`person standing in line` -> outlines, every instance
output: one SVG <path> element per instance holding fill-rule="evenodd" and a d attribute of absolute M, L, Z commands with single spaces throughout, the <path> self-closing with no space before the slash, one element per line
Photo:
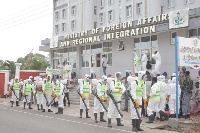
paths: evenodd
<path fill-rule="evenodd" d="M 12 95 L 10 103 L 11 101 L 11 107 L 13 107 L 14 100 L 16 99 L 16 106 L 20 106 L 19 103 L 19 91 L 21 86 L 20 86 L 18 77 L 16 77 L 13 81 L 10 86 L 10 91 L 12 88 Z"/>
<path fill-rule="evenodd" d="M 31 83 L 31 79 L 26 80 L 29 82 L 27 83 L 25 83 L 23 87 L 23 91 L 24 103 L 24 110 L 25 108 L 26 103 L 28 103 L 29 107 L 29 109 L 33 109 L 31 107 L 31 94 L 32 92 L 34 87 Z"/>
<path fill-rule="evenodd" d="M 190 72 L 188 71 L 185 72 L 185 77 L 183 81 L 183 85 L 182 89 L 183 93 L 182 106 L 182 110 L 183 116 L 185 119 L 190 118 L 190 100 L 192 96 L 193 82 L 190 77 Z"/>
<path fill-rule="evenodd" d="M 106 70 L 108 62 L 108 61 L 105 57 L 105 55 L 102 55 L 102 62 L 103 72 L 106 77 Z"/>

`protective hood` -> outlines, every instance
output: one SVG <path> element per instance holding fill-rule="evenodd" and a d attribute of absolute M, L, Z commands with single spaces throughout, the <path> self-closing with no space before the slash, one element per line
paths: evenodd
<path fill-rule="evenodd" d="M 121 81 L 121 72 L 116 72 L 115 75 L 115 80 Z"/>
<path fill-rule="evenodd" d="M 141 80 L 143 79 L 143 74 L 144 76 L 146 72 L 144 71 L 139 71 L 138 74 L 138 79 Z"/>
<path fill-rule="evenodd" d="M 135 81 L 139 78 L 138 77 L 133 75 L 134 76 L 128 76 L 127 79 L 128 82 L 131 83 L 134 81 Z"/>
<path fill-rule="evenodd" d="M 160 81 L 164 82 L 165 80 L 165 76 L 162 75 L 157 77 L 158 81 Z"/>

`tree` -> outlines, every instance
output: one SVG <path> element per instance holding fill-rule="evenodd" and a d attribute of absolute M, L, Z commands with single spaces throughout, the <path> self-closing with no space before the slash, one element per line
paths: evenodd
<path fill-rule="evenodd" d="M 14 78 L 15 74 L 15 65 L 14 61 L 5 60 L 7 61 L 0 60 L 0 70 L 10 70 L 10 77 L 13 78 Z"/>
<path fill-rule="evenodd" d="M 28 61 L 28 58 L 29 54 L 28 54 L 23 58 L 21 57 L 17 59 L 17 62 L 22 64 L 20 68 L 22 69 L 20 70 L 45 70 L 48 65 L 48 63 L 44 55 L 37 53 L 35 54 L 31 53 Z"/>

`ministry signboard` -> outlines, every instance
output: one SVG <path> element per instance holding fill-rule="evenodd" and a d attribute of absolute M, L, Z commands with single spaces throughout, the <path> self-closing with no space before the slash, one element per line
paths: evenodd
<path fill-rule="evenodd" d="M 180 66 L 186 66 L 191 67 L 195 69 L 199 69 L 200 67 L 200 40 L 196 38 L 190 38 L 178 37 L 178 46 L 179 62 Z"/>
<path fill-rule="evenodd" d="M 183 27 L 187 27 L 189 24 L 189 9 L 180 9 L 182 10 L 171 11 L 169 14 L 169 29 L 179 28 Z"/>

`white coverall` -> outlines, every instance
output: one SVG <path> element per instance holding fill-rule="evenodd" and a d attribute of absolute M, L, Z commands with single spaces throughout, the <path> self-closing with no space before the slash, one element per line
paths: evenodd
<path fill-rule="evenodd" d="M 64 79 L 71 79 L 72 66 L 67 64 L 64 69 L 66 72 L 67 73 L 63 76 L 65 76 Z"/>
<path fill-rule="evenodd" d="M 147 112 L 148 116 L 152 115 L 153 113 L 154 112 L 159 113 L 160 109 L 159 108 L 160 99 L 156 99 L 155 101 L 155 99 L 151 99 L 152 96 L 156 95 L 157 90 L 156 92 L 158 86 L 159 90 L 160 88 L 158 83 L 155 83 L 151 88 L 150 97 L 149 104 L 148 102 Z"/>
<path fill-rule="evenodd" d="M 57 85 L 60 84 L 60 90 L 59 95 L 58 94 L 55 100 L 55 102 L 58 102 L 58 107 L 60 108 L 64 108 L 63 101 L 64 97 L 63 93 L 64 85 L 61 83 L 59 83 L 55 85 L 55 89 Z M 58 99 L 58 95 L 59 97 L 60 95 L 60 99 Z M 56 93 L 54 90 L 55 94 L 56 94 Z"/>
<path fill-rule="evenodd" d="M 169 102 L 168 102 L 170 114 L 175 114 L 176 112 L 176 77 L 173 77 L 171 82 L 168 87 L 169 88 L 168 93 L 168 94 L 170 97 L 169 98 Z M 181 91 L 180 86 L 178 86 L 178 101 L 180 99 Z M 180 102 L 177 103 L 179 103 L 178 106 L 178 112 L 180 108 Z"/>
<path fill-rule="evenodd" d="M 137 99 L 138 103 L 138 104 L 142 106 L 142 97 L 136 96 L 136 91 L 137 85 L 136 81 L 133 81 L 131 84 L 131 95 L 133 99 Z M 130 107 L 131 115 L 131 119 L 139 119 L 134 106 L 133 102 L 130 100 Z M 143 91 L 143 99 L 146 99 L 146 85 Z M 139 115 L 140 113 L 141 115 L 141 112 L 142 108 L 138 108 Z"/>
<path fill-rule="evenodd" d="M 166 83 L 163 81 L 159 81 L 157 82 L 160 86 L 160 96 L 161 96 L 159 105 L 159 109 L 164 112 L 165 111 L 166 99 L 168 91 L 167 88 L 168 88 Z"/>
<path fill-rule="evenodd" d="M 82 80 L 79 84 L 80 90 L 80 94 L 83 94 L 83 82 L 86 82 L 85 80 L 83 81 Z M 84 96 L 86 105 L 87 105 L 88 110 L 89 108 L 89 96 Z M 81 96 L 80 99 L 80 109 L 86 108 L 85 107 L 85 106 L 83 102 Z M 91 94 L 91 83 L 89 86 L 89 94 Z"/>
<path fill-rule="evenodd" d="M 143 53 L 141 60 L 142 66 L 142 71 L 146 71 L 146 67 L 148 59 L 147 56 L 147 55 L 144 51 L 144 55 Z"/>
<path fill-rule="evenodd" d="M 26 96 L 26 99 L 25 96 L 23 102 L 25 102 L 30 103 L 31 101 L 31 92 L 30 94 L 26 94 L 25 92 L 25 88 L 28 83 L 26 84 L 24 84 L 23 87 L 23 92 Z M 34 85 L 32 85 L 32 92 L 34 88 Z M 27 101 L 26 102 L 26 100 L 27 100 Z"/>
<path fill-rule="evenodd" d="M 100 112 L 104 112 L 104 109 L 99 100 L 95 97 L 94 98 L 94 113 L 98 113 L 98 110 Z M 102 97 L 103 98 L 107 97 L 106 90 L 107 92 L 107 84 L 105 87 L 105 93 L 103 94 L 106 94 L 102 96 L 101 91 L 101 83 L 99 83 L 96 85 L 97 93 L 98 97 Z"/>
<path fill-rule="evenodd" d="M 155 67 L 155 71 L 158 72 L 159 72 L 161 65 L 161 57 L 158 51 L 157 53 L 152 55 L 152 58 L 155 59 L 156 62 Z"/>
<path fill-rule="evenodd" d="M 49 103 L 50 105 L 48 108 L 49 109 L 51 109 L 51 105 L 50 103 L 52 100 L 52 96 L 51 98 L 52 92 L 54 89 L 54 83 L 52 83 L 51 90 L 51 92 L 49 93 L 45 91 L 46 87 L 45 89 L 45 83 L 44 86 L 43 91 L 45 92 L 46 98 L 44 97 L 42 102 L 43 108 L 44 109 L 46 109 L 46 102 L 48 101 L 48 105 Z M 49 82 L 51 82 L 50 80 Z M 47 101 L 46 100 L 47 97 Z M 47 81 L 46 80 L 46 82 L 47 82 Z"/>
<path fill-rule="evenodd" d="M 40 81 L 36 82 L 36 84 L 34 88 L 35 88 L 33 93 L 35 93 L 36 94 L 37 104 L 42 104 L 43 103 L 43 99 L 45 99 L 43 95 L 43 92 L 42 92 L 44 89 L 44 82 L 42 80 L 38 80 Z M 43 87 L 40 89 L 38 88 Z"/>
<path fill-rule="evenodd" d="M 140 58 L 139 59 L 137 53 L 133 52 L 134 56 L 134 65 L 135 73 L 139 73 L 137 72 L 141 70 L 139 70 L 140 66 L 138 63 L 138 61 Z"/>
<path fill-rule="evenodd" d="M 11 97 L 11 101 L 14 101 L 15 100 L 15 101 L 19 101 L 19 91 L 21 86 L 19 82 L 19 90 L 18 91 L 14 90 L 15 91 L 15 95 L 14 95 L 14 92 L 12 91 L 12 97 Z M 13 86 L 14 83 L 12 81 L 10 85 L 10 88 Z M 13 88 L 14 89 L 14 87 Z M 15 95 L 17 95 L 15 96 Z M 17 98 L 16 97 L 17 96 Z M 11 89 L 10 90 L 11 90 Z M 17 99 L 18 98 L 18 99 Z"/>
<path fill-rule="evenodd" d="M 108 111 L 107 115 L 108 119 L 111 119 L 113 114 L 114 114 L 116 118 L 121 118 L 121 117 L 116 108 L 112 100 L 110 98 L 109 103 Z M 116 87 L 115 86 L 114 81 L 111 81 L 110 88 L 112 92 L 118 92 L 119 90 L 114 88 Z M 119 93 L 123 94 L 125 91 L 126 90 L 123 84 L 124 83 L 121 83 L 122 87 L 121 89 L 123 90 Z M 121 101 L 121 97 L 114 97 L 116 102 L 120 102 Z M 118 109 L 120 110 L 120 103 L 116 104 L 118 105 Z"/>

